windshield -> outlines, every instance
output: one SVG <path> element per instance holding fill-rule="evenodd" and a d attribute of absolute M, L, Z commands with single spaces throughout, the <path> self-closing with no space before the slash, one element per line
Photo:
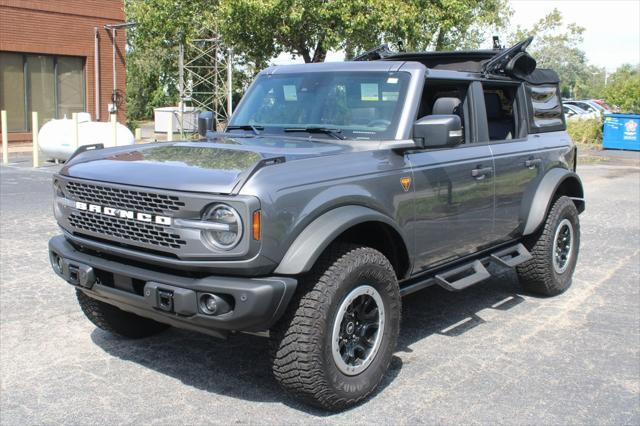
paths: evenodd
<path fill-rule="evenodd" d="M 315 137 L 331 138 L 338 135 L 340 139 L 394 139 L 409 80 L 411 74 L 404 72 L 311 72 L 307 73 L 261 75 L 252 86 L 240 105 L 228 127 L 246 131 L 252 127 L 266 133 L 283 133 L 308 136 L 307 132 Z"/>

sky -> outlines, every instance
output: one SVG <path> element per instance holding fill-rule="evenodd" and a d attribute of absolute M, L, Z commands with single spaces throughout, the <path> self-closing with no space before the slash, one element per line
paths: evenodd
<path fill-rule="evenodd" d="M 583 48 L 590 63 L 605 68 L 611 72 L 624 63 L 640 64 L 640 0 L 513 0 L 510 2 L 514 13 L 511 19 L 512 28 L 518 25 L 525 27 L 529 27 L 556 7 L 562 13 L 564 24 L 575 23 L 585 28 Z"/>
<path fill-rule="evenodd" d="M 575 23 L 585 28 L 583 48 L 591 64 L 606 68 L 608 72 L 613 72 L 619 66 L 625 63 L 640 64 L 640 0 L 511 0 L 510 4 L 513 11 L 509 26 L 513 29 L 518 25 L 525 27 L 530 27 L 540 19 L 556 8 L 561 12 L 565 24 Z M 285 64 L 303 61 L 299 58 L 292 60 L 288 54 L 283 54 L 273 61 L 277 64 Z M 342 61 L 344 56 L 342 52 L 328 52 L 327 61 Z M 487 45 L 482 47 L 490 48 L 492 43 L 487 39 Z M 506 40 L 508 29 L 501 39 Z"/>

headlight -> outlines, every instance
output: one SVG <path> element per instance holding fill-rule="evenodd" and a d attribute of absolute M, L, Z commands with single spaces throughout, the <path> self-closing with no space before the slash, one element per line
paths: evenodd
<path fill-rule="evenodd" d="M 65 195 L 58 181 L 54 181 L 53 186 L 53 206 L 54 216 L 56 219 L 62 216 L 61 209 L 59 203 L 59 198 L 65 198 Z"/>
<path fill-rule="evenodd" d="M 229 250 L 236 246 L 242 237 L 243 228 L 240 216 L 236 210 L 229 206 L 224 204 L 218 204 L 209 208 L 202 217 L 203 221 L 212 223 L 210 228 L 202 231 L 203 240 L 209 245 L 219 249 Z"/>
<path fill-rule="evenodd" d="M 55 197 L 60 197 L 65 198 L 65 195 L 59 182 L 59 181 L 55 180 L 53 184 L 54 196 Z"/>

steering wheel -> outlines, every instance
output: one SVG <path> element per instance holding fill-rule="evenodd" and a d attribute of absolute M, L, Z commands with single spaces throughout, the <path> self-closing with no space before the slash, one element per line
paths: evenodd
<path fill-rule="evenodd" d="M 367 127 L 383 126 L 386 127 L 390 125 L 391 123 L 391 121 L 390 120 L 382 119 L 376 119 L 367 123 Z"/>

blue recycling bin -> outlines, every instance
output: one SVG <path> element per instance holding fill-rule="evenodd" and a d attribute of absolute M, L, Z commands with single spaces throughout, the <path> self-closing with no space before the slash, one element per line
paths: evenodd
<path fill-rule="evenodd" d="M 603 148 L 608 149 L 616 149 L 640 151 L 640 115 L 634 114 L 605 114 L 603 133 Z"/>

